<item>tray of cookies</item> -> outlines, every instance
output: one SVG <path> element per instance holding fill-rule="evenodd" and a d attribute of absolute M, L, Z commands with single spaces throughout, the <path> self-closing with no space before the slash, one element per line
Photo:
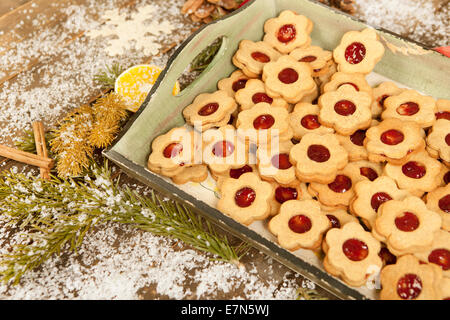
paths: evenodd
<path fill-rule="evenodd" d="M 450 60 L 445 56 L 384 30 L 371 27 L 347 15 L 310 0 L 260 0 L 250 2 L 235 12 L 200 29 L 177 49 L 143 104 L 126 126 L 113 146 L 104 152 L 105 156 L 121 166 L 123 170 L 167 196 L 177 200 L 343 299 L 442 299 L 450 296 L 450 208 L 450 122 Z M 173 85 L 194 58 L 218 38 L 222 39 L 221 47 L 210 64 L 195 81 L 176 95 L 171 94 Z"/>

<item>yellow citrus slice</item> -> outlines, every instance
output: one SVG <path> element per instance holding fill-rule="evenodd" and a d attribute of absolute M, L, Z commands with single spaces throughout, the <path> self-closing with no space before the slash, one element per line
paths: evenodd
<path fill-rule="evenodd" d="M 153 65 L 136 65 L 126 70 L 116 79 L 115 86 L 115 92 L 124 98 L 123 99 L 127 106 L 127 109 L 135 113 L 139 108 L 156 82 L 163 68 Z M 180 91 L 180 87 L 177 81 L 172 91 L 173 95 L 177 95 Z"/>

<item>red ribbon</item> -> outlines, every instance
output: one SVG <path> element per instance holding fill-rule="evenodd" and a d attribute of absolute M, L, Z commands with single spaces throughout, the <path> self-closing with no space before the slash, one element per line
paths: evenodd
<path fill-rule="evenodd" d="M 242 2 L 239 6 L 239 8 L 243 6 L 250 1 L 252 0 L 246 0 Z"/>

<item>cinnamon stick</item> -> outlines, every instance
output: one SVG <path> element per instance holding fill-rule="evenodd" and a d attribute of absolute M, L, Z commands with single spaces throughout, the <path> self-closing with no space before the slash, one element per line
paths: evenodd
<path fill-rule="evenodd" d="M 49 170 L 54 167 L 54 160 L 37 155 L 32 153 L 26 152 L 0 144 L 0 156 L 2 156 L 16 161 L 35 166 Z"/>
<path fill-rule="evenodd" d="M 48 154 L 46 144 L 45 137 L 45 133 L 43 123 L 39 121 L 37 121 L 32 124 L 34 135 L 37 154 L 45 158 L 48 158 Z M 48 180 L 50 180 L 50 172 L 48 169 L 41 167 L 40 170 L 40 174 L 41 178 Z"/>

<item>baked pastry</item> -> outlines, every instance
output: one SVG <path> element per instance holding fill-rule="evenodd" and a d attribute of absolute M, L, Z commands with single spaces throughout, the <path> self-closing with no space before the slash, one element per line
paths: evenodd
<path fill-rule="evenodd" d="M 450 186 L 448 183 L 446 186 L 438 188 L 430 192 L 426 196 L 426 204 L 429 209 L 440 214 L 442 219 L 442 228 L 445 230 L 450 232 Z"/>
<path fill-rule="evenodd" d="M 244 88 L 245 88 L 246 84 L 249 79 L 249 77 L 244 74 L 241 70 L 235 70 L 230 76 L 230 77 L 219 80 L 217 85 L 219 90 L 226 91 L 230 97 L 235 98 L 235 94 L 240 90 Z"/>
<path fill-rule="evenodd" d="M 266 91 L 264 82 L 258 79 L 250 79 L 246 84 L 244 88 L 240 90 L 236 93 L 235 98 L 237 102 L 240 106 L 240 110 L 246 110 L 250 109 L 255 105 L 259 103 L 264 102 L 269 104 L 273 107 L 281 107 L 289 110 L 289 105 L 284 99 L 280 98 L 272 98 L 268 95 Z"/>
<path fill-rule="evenodd" d="M 289 115 L 289 121 L 290 125 L 293 130 L 293 138 L 299 140 L 307 133 L 314 133 L 319 134 L 334 133 L 334 129 L 329 127 L 324 126 L 323 127 L 319 121 L 318 115 L 320 110 L 318 106 L 308 103 L 304 103 L 302 102 L 295 105 L 294 110 Z"/>

